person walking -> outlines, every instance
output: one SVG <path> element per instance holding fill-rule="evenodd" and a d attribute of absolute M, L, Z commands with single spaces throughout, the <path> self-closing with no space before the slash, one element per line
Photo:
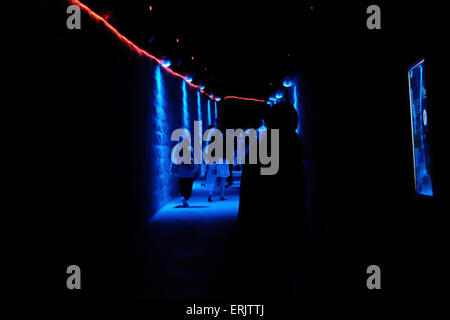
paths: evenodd
<path fill-rule="evenodd" d="M 223 164 L 216 164 L 217 168 L 217 184 L 219 192 L 220 198 L 220 200 L 226 200 L 224 196 L 225 191 L 225 187 L 227 183 L 227 180 L 230 176 L 230 165 L 227 159 L 223 159 Z"/>
<path fill-rule="evenodd" d="M 180 191 L 182 195 L 182 207 L 189 207 L 188 199 L 190 199 L 192 192 L 193 183 L 197 175 L 197 167 L 194 163 L 192 156 L 191 157 L 191 163 L 189 164 L 182 163 L 177 165 L 173 163 L 171 165 L 171 174 L 176 175 L 174 176 L 178 177 Z M 191 153 L 193 148 L 190 148 Z"/>

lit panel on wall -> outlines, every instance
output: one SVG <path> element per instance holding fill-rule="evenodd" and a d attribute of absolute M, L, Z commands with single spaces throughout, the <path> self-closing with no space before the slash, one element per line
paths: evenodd
<path fill-rule="evenodd" d="M 415 189 L 417 194 L 425 196 L 433 196 L 433 191 L 430 170 L 430 149 L 429 132 L 428 113 L 427 94 L 425 80 L 425 59 L 420 60 L 408 69 L 411 120 L 412 134 L 413 158 L 414 166 Z"/>

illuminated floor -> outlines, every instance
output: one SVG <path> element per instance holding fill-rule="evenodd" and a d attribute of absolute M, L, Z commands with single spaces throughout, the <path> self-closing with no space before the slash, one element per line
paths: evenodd
<path fill-rule="evenodd" d="M 206 188 L 201 186 L 201 181 L 195 181 L 194 183 L 193 192 L 189 202 L 190 207 L 186 208 L 180 207 L 181 203 L 181 196 L 175 199 L 162 208 L 150 219 L 150 223 L 166 223 L 183 222 L 181 221 L 188 222 L 194 220 L 216 220 L 229 219 L 233 220 L 237 217 L 239 202 L 239 182 L 234 182 L 233 186 L 226 189 L 226 193 L 225 196 L 227 200 L 221 201 L 218 200 L 218 195 L 213 196 L 213 202 L 207 202 L 208 194 Z"/>
<path fill-rule="evenodd" d="M 238 214 L 239 198 L 239 175 L 237 175 L 232 187 L 226 189 L 225 194 L 226 201 L 219 201 L 216 194 L 212 202 L 207 202 L 207 190 L 197 181 L 195 182 L 189 208 L 182 208 L 180 197 L 169 203 L 153 216 L 148 225 L 148 251 L 153 260 L 151 278 L 149 282 L 151 286 L 151 295 L 159 298 L 172 300 L 181 299 L 220 299 L 223 295 L 224 266 L 228 243 Z"/>

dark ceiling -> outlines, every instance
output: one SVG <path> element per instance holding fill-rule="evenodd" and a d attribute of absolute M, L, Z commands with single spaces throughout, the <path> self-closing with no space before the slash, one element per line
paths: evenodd
<path fill-rule="evenodd" d="M 91 9 L 103 16 L 122 33 L 138 45 L 158 57 L 168 57 L 172 62 L 171 68 L 183 74 L 190 74 L 194 76 L 194 83 L 203 83 L 218 96 L 235 95 L 265 99 L 281 85 L 283 77 L 319 65 L 337 48 L 343 52 L 352 52 L 363 49 L 369 51 L 374 37 L 367 37 L 366 21 L 367 17 L 366 10 L 371 1 L 332 1 L 304 0 L 290 1 L 280 0 L 275 2 L 261 1 L 186 1 L 136 0 L 130 1 L 108 0 L 83 0 Z M 375 31 L 381 37 L 387 36 L 391 42 L 407 41 L 404 35 L 419 31 L 425 34 L 430 19 L 423 19 L 425 15 L 435 14 L 440 10 L 432 5 L 404 5 L 400 2 L 392 3 L 377 1 L 382 8 L 382 30 Z"/>
<path fill-rule="evenodd" d="M 331 23 L 324 18 L 328 15 L 333 16 L 334 8 L 330 5 L 324 8 L 316 1 L 278 1 L 274 3 L 260 1 L 256 2 L 248 1 L 179 1 L 137 0 L 133 1 L 86 0 L 81 1 L 98 13 L 107 18 L 109 22 L 138 45 L 159 57 L 168 57 L 172 62 L 172 68 L 182 73 L 193 74 L 195 83 L 203 82 L 218 95 L 240 95 L 258 98 L 265 98 L 279 85 L 286 74 L 296 72 L 304 60 L 315 51 L 310 48 L 320 42 L 320 34 L 324 32 Z M 344 20 L 342 24 L 347 25 L 348 20 Z M 352 7 L 357 11 L 360 6 Z"/>

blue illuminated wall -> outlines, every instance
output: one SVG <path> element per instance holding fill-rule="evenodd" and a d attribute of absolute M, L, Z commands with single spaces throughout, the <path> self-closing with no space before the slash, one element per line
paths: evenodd
<path fill-rule="evenodd" d="M 218 118 L 218 116 L 217 103 L 218 102 L 214 101 L 214 120 Z"/>
<path fill-rule="evenodd" d="M 188 85 L 185 81 L 170 74 L 162 67 L 154 63 L 151 67 L 151 80 L 148 84 L 150 97 L 149 100 L 149 118 L 148 135 L 151 142 L 148 149 L 149 180 L 149 189 L 150 216 L 175 197 L 179 195 L 178 182 L 176 178 L 170 174 L 170 169 L 171 163 L 170 156 L 171 150 L 175 143 L 171 141 L 171 135 L 174 130 L 180 128 L 187 128 L 193 136 L 193 121 L 202 120 L 202 131 L 206 130 L 208 123 L 208 119 L 212 120 L 213 105 L 206 95 L 201 94 L 199 90 Z"/>
<path fill-rule="evenodd" d="M 153 211 L 159 208 L 165 203 L 170 200 L 171 196 L 170 184 L 167 182 L 172 180 L 167 169 L 170 167 L 170 136 L 169 134 L 171 126 L 168 117 L 167 94 L 165 88 L 166 83 L 160 66 L 158 64 L 154 69 L 153 74 L 154 82 L 152 96 L 153 96 L 151 108 L 150 117 L 153 122 L 149 128 L 152 139 L 152 147 L 150 159 L 153 171 L 151 186 L 151 196 Z"/>
<path fill-rule="evenodd" d="M 303 111 L 301 107 L 301 103 L 300 98 L 301 98 L 300 89 L 300 78 L 298 74 L 292 77 L 289 77 L 283 81 L 283 90 L 278 90 L 276 94 L 272 95 L 269 99 L 271 104 L 275 104 L 282 101 L 287 101 L 291 103 L 297 111 L 298 117 L 298 126 L 296 131 L 302 136 L 302 127 Z"/>
<path fill-rule="evenodd" d="M 296 110 L 299 117 L 298 120 L 298 124 L 297 133 L 301 134 L 301 118 L 302 120 L 301 114 L 302 116 L 299 98 L 299 88 L 298 81 L 294 81 L 294 84 L 290 87 L 288 89 L 289 100 Z"/>
<path fill-rule="evenodd" d="M 209 100 L 207 102 L 207 112 L 208 118 L 207 116 L 208 125 L 211 124 L 212 124 L 211 106 L 211 104 Z"/>
<path fill-rule="evenodd" d="M 197 90 L 197 119 L 195 120 L 199 121 L 202 120 L 202 108 L 201 95 L 200 90 Z"/>
<path fill-rule="evenodd" d="M 427 95 L 425 82 L 424 59 L 410 67 L 408 71 L 409 88 L 412 135 L 413 153 L 414 169 L 415 187 L 417 194 L 428 196 L 433 196 L 433 191 L 430 170 L 430 155 L 428 115 Z"/>
<path fill-rule="evenodd" d="M 301 111 L 299 97 L 299 88 L 298 81 L 295 81 L 293 86 L 290 88 L 290 92 L 291 102 L 297 111 L 297 112 L 299 116 L 299 122 L 298 124 L 297 133 L 301 133 Z"/>
<path fill-rule="evenodd" d="M 188 99 L 189 101 L 187 90 L 187 86 L 188 86 L 185 81 L 181 81 L 182 83 L 182 105 L 183 123 L 183 127 L 189 129 L 189 106 Z"/>

